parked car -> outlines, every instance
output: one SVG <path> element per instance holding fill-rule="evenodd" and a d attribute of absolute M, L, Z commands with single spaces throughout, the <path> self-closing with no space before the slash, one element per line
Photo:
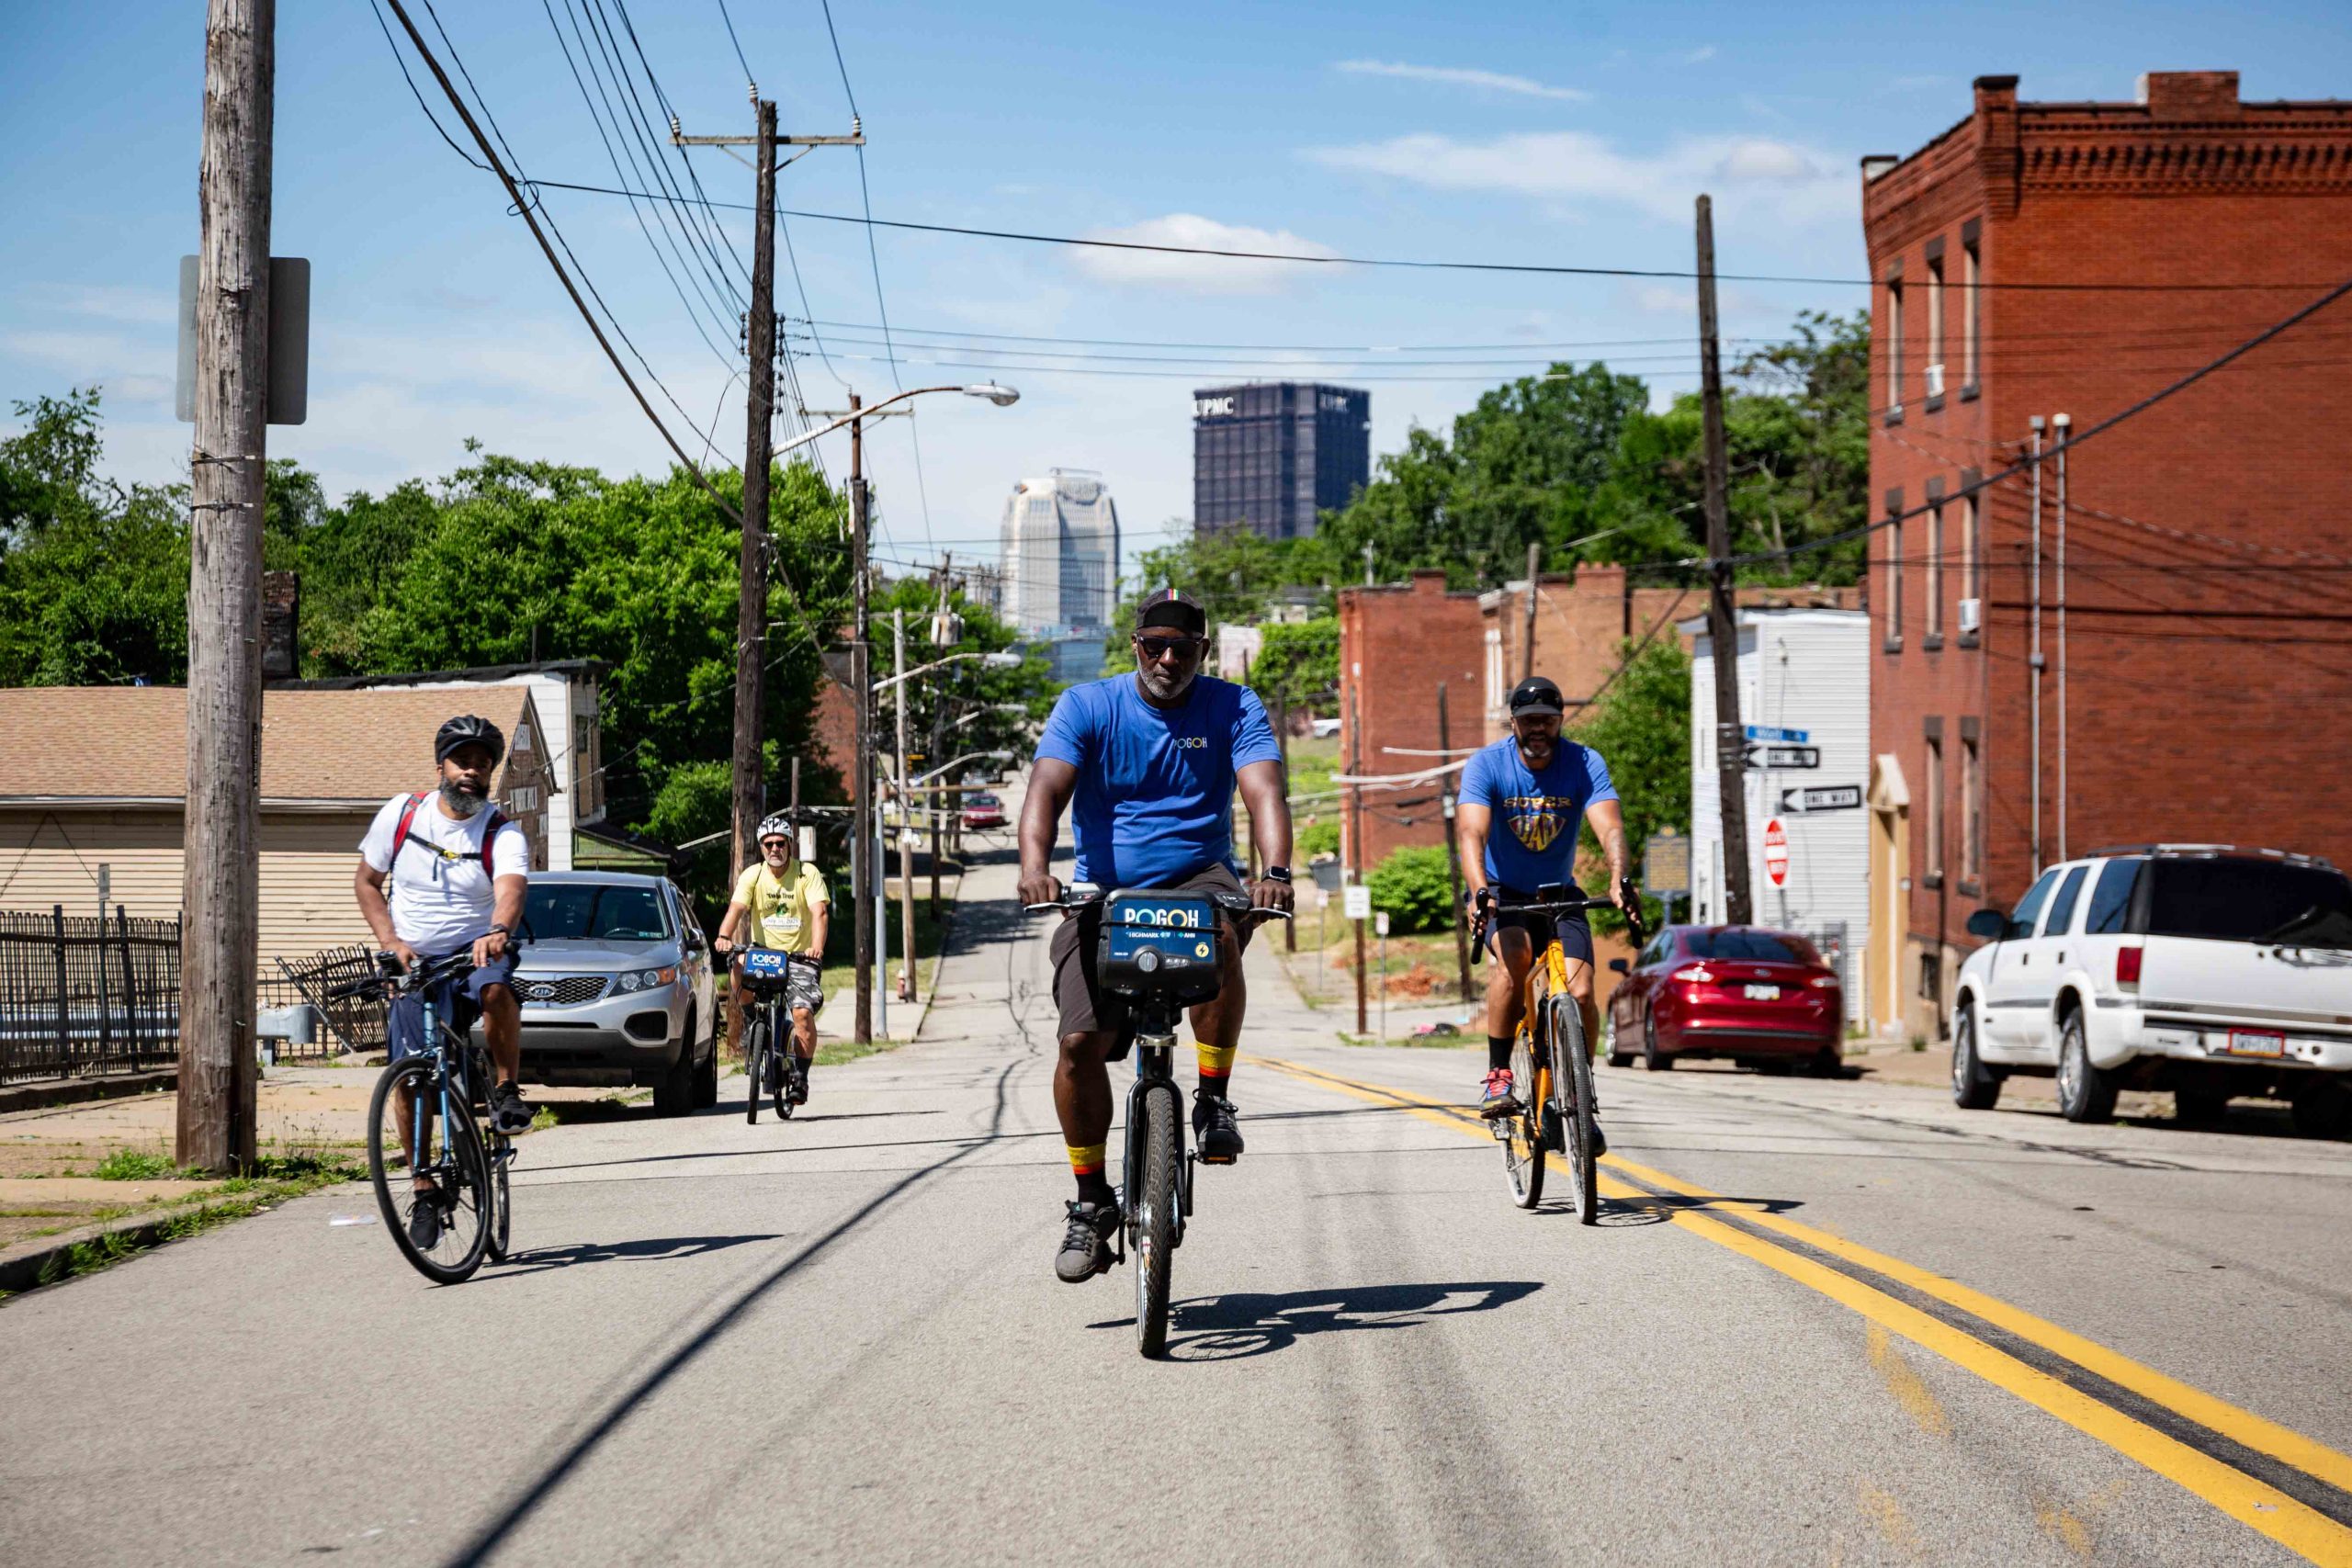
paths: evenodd
<path fill-rule="evenodd" d="M 1339 735 L 1342 720 L 1336 716 L 1329 717 L 1317 716 L 1310 719 L 1311 735 L 1319 739 L 1333 737 Z"/>
<path fill-rule="evenodd" d="M 1637 1055 L 1652 1072 L 1668 1069 L 1681 1057 L 1727 1057 L 1757 1070 L 1782 1069 L 1800 1062 L 1826 1076 L 1841 1071 L 1844 1014 L 1840 981 L 1806 938 L 1792 933 L 1747 926 L 1669 925 L 1656 934 L 1633 962 L 1612 959 L 1610 968 L 1625 976 L 1610 999 L 1607 1022 L 1608 1060 L 1614 1067 L 1630 1066 Z"/>
<path fill-rule="evenodd" d="M 656 1114 L 673 1117 L 718 1101 L 717 1021 L 710 948 L 683 893 L 665 877 L 610 872 L 548 872 L 530 877 L 515 984 L 522 1008 L 522 1079 L 528 1084 L 652 1087 Z"/>
<path fill-rule="evenodd" d="M 1979 909 L 1967 927 L 1984 941 L 1962 964 L 1951 1011 L 1954 1100 L 1964 1109 L 1990 1109 L 2009 1075 L 2054 1076 L 2063 1114 L 2074 1122 L 2106 1121 L 2121 1088 L 2170 1089 L 2179 1119 L 2192 1123 L 2218 1119 L 2231 1097 L 2268 1095 L 2289 1100 L 2299 1129 L 2312 1135 L 2344 1136 L 2352 1129 L 2352 881 L 2325 860 L 2273 851 L 2203 845 L 2156 845 L 2106 851 L 2049 868 L 2011 911 Z"/>
<path fill-rule="evenodd" d="M 967 829 L 1001 829 L 1006 824 L 1001 797 L 986 791 L 966 793 L 962 815 L 962 826 Z"/>

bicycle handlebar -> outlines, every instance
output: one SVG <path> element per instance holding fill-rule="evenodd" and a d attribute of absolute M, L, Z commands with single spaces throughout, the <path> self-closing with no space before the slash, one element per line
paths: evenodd
<path fill-rule="evenodd" d="M 1487 934 L 1497 912 L 1515 912 L 1551 914 L 1577 913 L 1594 908 L 1612 908 L 1616 907 L 1610 896 L 1589 894 L 1573 885 L 1563 887 L 1544 887 L 1532 899 L 1505 899 L 1489 886 L 1487 898 L 1477 904 L 1477 915 L 1472 936 L 1473 962 L 1481 961 L 1485 953 Z M 1645 944 L 1647 938 L 1636 899 L 1634 911 L 1625 916 L 1629 934 L 1636 951 Z"/>
<path fill-rule="evenodd" d="M 403 970 L 396 954 L 385 950 L 375 953 L 379 973 L 338 987 L 327 993 L 329 999 L 345 998 L 374 988 L 407 991 L 473 970 L 470 946 L 436 958 L 422 961 L 413 968 Z M 519 939 L 509 937 L 510 948 L 522 945 Z"/>
<path fill-rule="evenodd" d="M 1295 919 L 1295 911 L 1252 905 L 1245 896 L 1224 892 L 1213 892 L 1205 895 L 1181 895 L 1185 897 L 1204 896 L 1227 913 L 1236 917 Z M 1098 888 L 1091 888 L 1082 892 L 1073 889 L 1053 901 L 1023 905 L 1024 911 L 1034 913 L 1053 911 L 1076 912 L 1105 902 L 1109 895 Z"/>

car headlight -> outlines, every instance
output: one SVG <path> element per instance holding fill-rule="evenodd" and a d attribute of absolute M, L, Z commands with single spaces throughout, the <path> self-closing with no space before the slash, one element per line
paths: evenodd
<path fill-rule="evenodd" d="M 618 978 L 619 988 L 624 992 L 634 992 L 639 988 L 642 982 L 641 972 L 632 971 L 621 974 Z"/>

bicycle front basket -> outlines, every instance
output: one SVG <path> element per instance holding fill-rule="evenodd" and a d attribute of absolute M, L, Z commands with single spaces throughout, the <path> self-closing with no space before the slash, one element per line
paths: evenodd
<path fill-rule="evenodd" d="M 767 988 L 781 987 L 786 985 L 792 957 L 783 950 L 765 948 L 746 948 L 742 953 L 742 968 L 747 988 Z"/>
<path fill-rule="evenodd" d="M 1159 998 L 1180 1006 L 1211 1000 L 1221 990 L 1218 908 L 1210 899 L 1192 894 L 1120 891 L 1104 902 L 1097 956 L 1097 978 L 1104 990 L 1125 998 Z"/>

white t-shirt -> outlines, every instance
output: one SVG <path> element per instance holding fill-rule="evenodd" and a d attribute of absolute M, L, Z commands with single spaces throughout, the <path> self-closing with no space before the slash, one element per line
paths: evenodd
<path fill-rule="evenodd" d="M 396 795 L 377 813 L 358 850 L 372 869 L 390 873 L 388 890 L 394 933 L 422 955 L 436 956 L 456 951 L 486 934 L 494 919 L 494 889 L 481 862 L 482 835 L 492 817 L 489 806 L 465 820 L 451 819 L 443 810 L 437 793 L 429 793 L 414 812 L 408 840 L 394 861 L 394 834 L 411 796 Z M 530 856 L 528 840 L 518 825 L 503 821 L 491 850 L 497 876 L 528 875 Z"/>

